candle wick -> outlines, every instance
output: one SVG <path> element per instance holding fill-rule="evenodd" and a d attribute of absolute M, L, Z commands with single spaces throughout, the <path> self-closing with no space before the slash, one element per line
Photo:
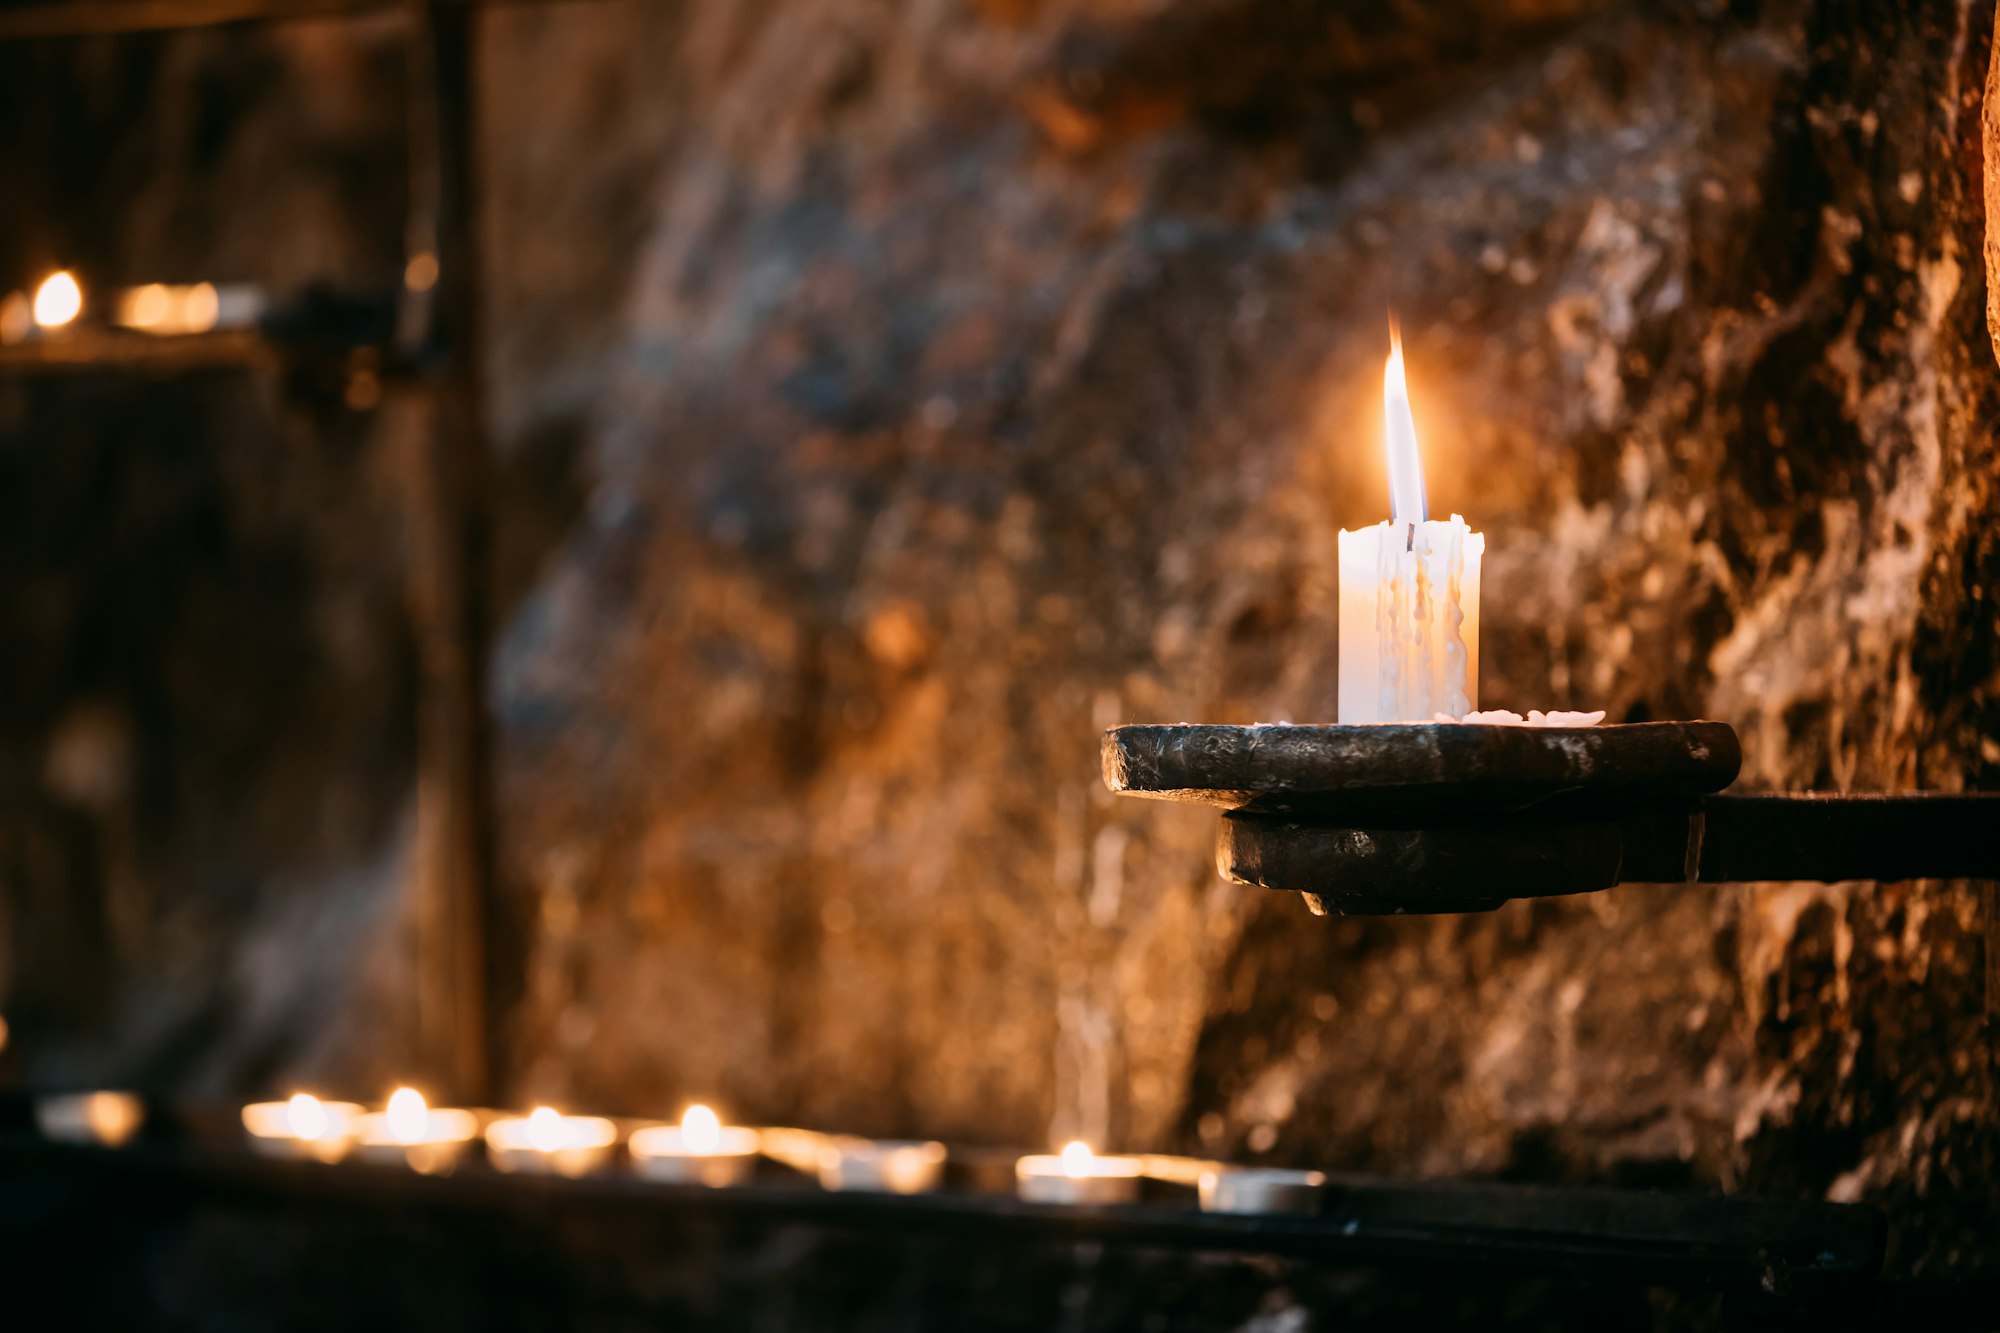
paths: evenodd
<path fill-rule="evenodd" d="M 1409 523 L 1406 528 L 1406 552 L 1413 552 L 1415 528 L 1415 523 Z"/>

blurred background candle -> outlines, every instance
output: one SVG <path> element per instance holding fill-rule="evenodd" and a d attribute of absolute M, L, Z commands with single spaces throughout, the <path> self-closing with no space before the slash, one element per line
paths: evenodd
<path fill-rule="evenodd" d="M 1088 1144 L 1078 1140 L 1067 1144 L 1059 1154 L 1025 1156 L 1016 1163 L 1018 1197 L 1031 1202 L 1086 1204 L 1128 1203 L 1137 1197 L 1143 1164 L 1136 1156 L 1097 1156 Z"/>
<path fill-rule="evenodd" d="M 449 1174 L 478 1133 L 478 1119 L 470 1110 L 430 1107 L 420 1092 L 407 1086 L 394 1091 L 384 1110 L 363 1115 L 358 1125 L 358 1155 L 364 1160 L 383 1165 L 406 1164 L 424 1175 Z"/>
<path fill-rule="evenodd" d="M 82 311 L 84 302 L 81 286 L 73 274 L 65 270 L 50 274 L 37 288 L 32 299 L 32 313 L 34 324 L 44 330 L 55 330 L 68 325 L 75 321 Z"/>
<path fill-rule="evenodd" d="M 112 302 L 112 322 L 124 328 L 155 335 L 196 334 L 222 329 L 249 327 L 263 315 L 268 304 L 261 289 L 243 284 L 221 285 L 204 282 L 184 285 L 148 284 L 118 292 Z"/>
<path fill-rule="evenodd" d="M 947 1156 L 945 1145 L 934 1141 L 879 1141 L 835 1136 L 819 1145 L 818 1174 L 822 1186 L 828 1190 L 912 1194 L 927 1192 L 937 1188 Z"/>
<path fill-rule="evenodd" d="M 1321 1207 L 1326 1179 L 1321 1172 L 1283 1169 L 1221 1167 L 1203 1172 L 1198 1183 L 1200 1206 L 1205 1212 L 1235 1214 L 1317 1214 Z"/>
<path fill-rule="evenodd" d="M 727 1186 L 748 1178 L 760 1148 L 760 1134 L 754 1129 L 722 1125 L 713 1109 L 699 1104 L 689 1107 L 678 1125 L 655 1124 L 635 1131 L 628 1144 L 634 1170 L 645 1178 L 670 1183 Z"/>
<path fill-rule="evenodd" d="M 509 1117 L 494 1121 L 485 1131 L 489 1158 L 502 1171 L 556 1174 L 572 1177 L 582 1176 L 602 1166 L 617 1141 L 618 1131 L 612 1121 L 600 1117 L 564 1115 L 550 1107 L 540 1106 L 525 1117 Z"/>
<path fill-rule="evenodd" d="M 355 1103 L 322 1100 L 307 1093 L 296 1093 L 288 1101 L 251 1104 L 243 1109 L 242 1118 L 253 1148 L 267 1155 L 333 1162 L 345 1156 L 352 1145 L 363 1108 Z"/>
<path fill-rule="evenodd" d="M 1392 350 L 1385 371 L 1385 445 L 1391 496 L 1391 520 L 1367 529 L 1338 533 L 1339 615 L 1337 720 L 1341 723 L 1432 722 L 1441 714 L 1456 720 L 1477 709 L 1480 576 L 1485 539 L 1455 514 L 1447 521 L 1429 521 L 1422 468 L 1408 396 L 1400 337 L 1392 328 Z"/>
<path fill-rule="evenodd" d="M 35 1118 L 43 1136 L 56 1141 L 118 1147 L 130 1140 L 140 1130 L 145 1118 L 144 1106 L 138 1097 L 124 1092 L 102 1091 L 40 1098 L 35 1104 Z"/>

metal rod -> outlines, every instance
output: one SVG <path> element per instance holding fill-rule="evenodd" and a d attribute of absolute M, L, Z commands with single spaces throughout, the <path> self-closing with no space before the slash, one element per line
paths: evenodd
<path fill-rule="evenodd" d="M 1789 794 L 1655 798 L 1617 810 L 1552 802 L 1527 810 L 1478 810 L 1451 815 L 1432 808 L 1281 815 L 1238 810 L 1224 816 L 1217 835 L 1218 869 L 1230 880 L 1318 896 L 1323 906 L 1345 914 L 1456 913 L 1491 910 L 1511 899 L 1593 892 L 1624 883 L 1827 882 L 2000 877 L 2000 793 Z"/>
<path fill-rule="evenodd" d="M 1846 881 L 2000 877 L 2000 793 L 1781 793 L 1708 796 L 1696 804 L 1703 821 L 1697 878 L 1710 883 L 1780 880 Z"/>

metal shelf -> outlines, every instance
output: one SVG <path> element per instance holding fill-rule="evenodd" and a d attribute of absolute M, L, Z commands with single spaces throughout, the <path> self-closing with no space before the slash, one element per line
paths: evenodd
<path fill-rule="evenodd" d="M 281 360 L 278 349 L 257 330 L 237 330 L 181 335 L 159 335 L 92 330 L 38 338 L 11 346 L 0 347 L 0 375 L 126 371 L 163 374 L 219 369 L 269 369 Z"/>
<path fill-rule="evenodd" d="M 366 1231 L 369 1216 L 428 1214 L 452 1224 L 449 1230 L 584 1227 L 644 1228 L 697 1218 L 761 1226 L 955 1236 L 978 1243 L 1075 1243 L 1282 1258 L 1331 1268 L 1427 1270 L 1732 1293 L 1813 1302 L 1868 1289 L 1877 1277 L 1886 1233 L 1882 1215 L 1866 1206 L 1631 1191 L 1398 1182 L 1362 1177 L 1333 1177 L 1322 1216 L 1230 1216 L 1199 1212 L 1191 1190 L 1165 1188 L 1159 1201 L 1084 1207 L 1025 1203 L 1006 1194 L 959 1192 L 906 1196 L 829 1192 L 775 1165 L 754 1184 L 719 1189 L 662 1185 L 615 1173 L 579 1179 L 503 1175 L 476 1163 L 445 1179 L 348 1162 L 330 1166 L 265 1160 L 240 1149 L 145 1143 L 114 1151 L 63 1147 L 12 1135 L 0 1148 L 9 1180 L 45 1182 L 22 1196 L 50 1198 L 50 1217 L 15 1216 L 16 1224 L 39 1230 L 64 1224 L 68 1192 L 95 1210 L 136 1205 L 173 1212 L 338 1213 Z"/>

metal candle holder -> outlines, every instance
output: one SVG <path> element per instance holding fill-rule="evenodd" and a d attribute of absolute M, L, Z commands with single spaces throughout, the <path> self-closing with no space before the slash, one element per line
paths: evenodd
<path fill-rule="evenodd" d="M 1440 723 L 1345 726 L 1137 725 L 1108 730 L 1102 748 L 1104 782 L 1114 793 L 1222 807 L 1216 847 L 1219 872 L 1235 882 L 1302 892 L 1316 914 L 1364 915 L 1491 911 L 1510 899 L 1592 892 L 1624 883 L 1887 880 L 2000 877 L 2000 793 L 1826 793 L 1722 794 L 1741 768 L 1741 745 L 1728 724 L 1693 720 L 1572 728 Z"/>

